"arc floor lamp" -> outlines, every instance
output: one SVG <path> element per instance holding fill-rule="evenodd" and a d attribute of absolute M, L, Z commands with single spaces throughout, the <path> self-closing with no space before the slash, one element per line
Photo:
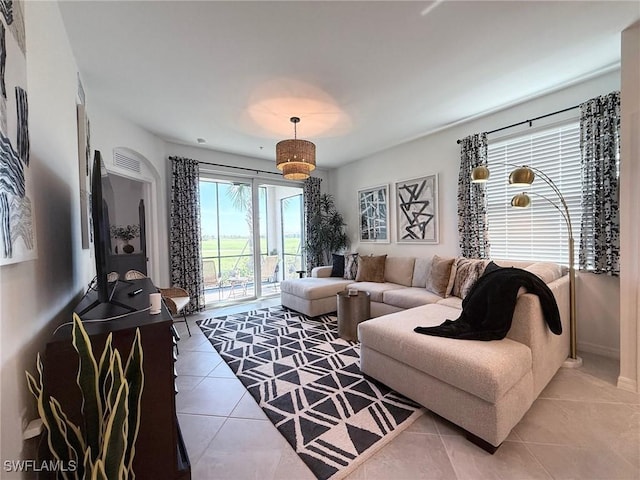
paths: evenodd
<path fill-rule="evenodd" d="M 576 295 L 575 290 L 576 286 L 574 262 L 574 240 L 569 209 L 563 195 L 551 178 L 538 168 L 526 166 L 517 166 L 509 175 L 509 185 L 517 187 L 529 187 L 534 181 L 537 174 L 554 192 L 558 196 L 559 203 L 543 195 L 533 192 L 529 193 L 545 200 L 558 210 L 565 222 L 568 234 L 569 250 L 569 276 L 570 310 L 570 357 L 564 362 L 564 367 L 578 367 L 582 365 L 582 359 L 577 356 L 577 332 L 576 309 Z M 474 168 L 471 174 L 472 183 L 486 183 L 491 175 L 486 166 L 479 166 Z M 515 208 L 528 208 L 531 203 L 531 198 L 525 191 L 512 197 L 511 206 Z"/>

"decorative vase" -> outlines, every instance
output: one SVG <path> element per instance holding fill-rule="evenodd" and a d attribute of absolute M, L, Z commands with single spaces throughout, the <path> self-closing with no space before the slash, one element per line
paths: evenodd
<path fill-rule="evenodd" d="M 134 252 L 134 247 L 127 242 L 129 241 L 125 241 L 125 243 L 122 249 L 125 253 L 130 254 Z"/>

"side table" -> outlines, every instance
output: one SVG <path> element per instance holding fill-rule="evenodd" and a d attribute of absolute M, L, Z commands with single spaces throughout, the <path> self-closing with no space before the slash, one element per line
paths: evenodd
<path fill-rule="evenodd" d="M 370 292 L 360 291 L 355 295 L 349 295 L 347 291 L 337 293 L 337 309 L 338 333 L 341 338 L 351 341 L 358 341 L 357 330 L 358 324 L 363 321 L 370 319 Z"/>

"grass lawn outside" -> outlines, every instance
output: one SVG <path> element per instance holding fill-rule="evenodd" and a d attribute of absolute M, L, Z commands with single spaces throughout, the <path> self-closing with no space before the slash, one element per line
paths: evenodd
<path fill-rule="evenodd" d="M 241 277 L 253 277 L 252 248 L 248 238 L 236 237 L 222 237 L 218 239 L 201 240 L 202 255 L 203 260 L 214 259 L 217 274 L 225 281 L 231 276 Z M 300 237 L 285 237 L 285 272 L 294 272 L 301 269 L 300 258 Z M 266 239 L 261 238 L 261 250 L 263 255 L 269 255 L 266 244 Z"/>

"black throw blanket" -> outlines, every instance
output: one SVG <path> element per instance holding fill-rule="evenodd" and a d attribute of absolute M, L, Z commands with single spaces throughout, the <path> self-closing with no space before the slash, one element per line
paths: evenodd
<path fill-rule="evenodd" d="M 517 299 L 518 290 L 523 287 L 530 293 L 535 294 L 539 297 L 543 314 L 548 326 L 553 333 L 559 335 L 563 332 L 558 307 L 552 292 L 540 278 L 530 272 L 517 268 L 501 268 L 491 262 L 485 270 L 483 276 L 479 278 L 462 302 L 463 312 L 457 320 L 447 320 L 437 327 L 416 327 L 413 331 L 423 334 L 460 339 L 487 340 L 503 339 L 510 329 Z"/>

